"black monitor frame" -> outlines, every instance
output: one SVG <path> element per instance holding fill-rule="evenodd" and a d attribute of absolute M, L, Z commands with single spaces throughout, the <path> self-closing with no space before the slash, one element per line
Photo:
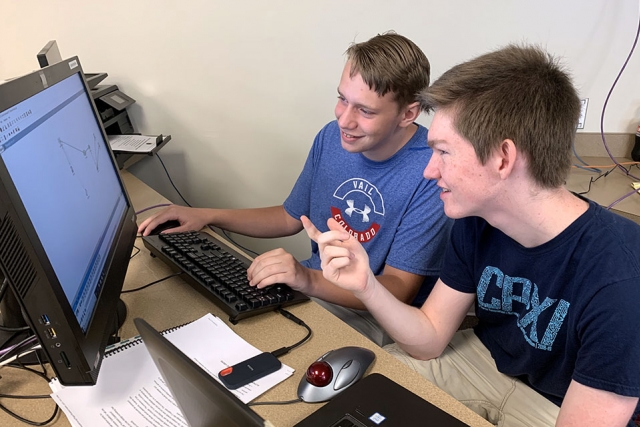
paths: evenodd
<path fill-rule="evenodd" d="M 78 57 L 74 57 L 0 85 L 0 113 L 67 78 L 78 72 L 112 165 L 125 197 L 125 210 L 116 229 L 115 237 L 108 251 L 104 269 L 105 277 L 97 303 L 86 333 L 82 329 L 63 290 L 11 178 L 4 161 L 0 157 L 0 269 L 19 303 L 25 320 L 37 337 L 59 380 L 64 385 L 95 385 L 108 339 L 114 328 L 114 316 L 134 243 L 137 229 L 135 213 L 128 194 L 119 175 L 115 159 L 108 143 L 108 139 L 86 82 L 82 76 L 82 69 Z"/>

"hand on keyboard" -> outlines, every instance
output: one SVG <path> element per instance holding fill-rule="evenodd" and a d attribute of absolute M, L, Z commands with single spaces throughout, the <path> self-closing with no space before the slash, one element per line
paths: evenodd
<path fill-rule="evenodd" d="M 309 270 L 303 266 L 290 254 L 283 249 L 279 248 L 262 254 L 255 258 L 253 262 L 246 272 L 251 286 L 256 286 L 261 288 L 278 283 L 283 283 L 298 291 L 305 293 L 311 282 Z"/>

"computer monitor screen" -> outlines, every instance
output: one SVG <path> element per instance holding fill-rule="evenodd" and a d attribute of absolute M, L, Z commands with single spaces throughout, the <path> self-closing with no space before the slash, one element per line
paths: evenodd
<path fill-rule="evenodd" d="M 47 43 L 41 50 L 37 55 L 37 57 L 40 67 L 43 68 L 47 66 L 52 65 L 61 61 L 62 61 L 61 55 L 56 41 L 52 40 Z"/>
<path fill-rule="evenodd" d="M 74 57 L 44 69 L 0 85 L 0 268 L 19 302 L 27 322 L 37 336 L 61 383 L 68 385 L 95 384 L 107 339 L 115 329 L 113 317 L 136 234 L 135 214 L 120 178 L 102 126 L 84 80 L 78 58 Z"/>

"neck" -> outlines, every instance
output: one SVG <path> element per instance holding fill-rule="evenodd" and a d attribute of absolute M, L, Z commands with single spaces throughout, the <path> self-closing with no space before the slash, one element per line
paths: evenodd
<path fill-rule="evenodd" d="M 525 247 L 535 247 L 550 241 L 561 233 L 588 209 L 588 203 L 572 194 L 563 187 L 555 189 L 533 190 L 529 187 L 498 202 L 501 207 L 484 217 L 491 225 L 499 229 Z"/>

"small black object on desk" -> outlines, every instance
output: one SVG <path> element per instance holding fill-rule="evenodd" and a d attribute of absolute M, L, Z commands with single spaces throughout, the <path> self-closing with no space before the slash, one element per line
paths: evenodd
<path fill-rule="evenodd" d="M 637 162 L 640 161 L 640 124 L 637 131 L 635 135 L 635 143 L 633 148 L 631 154 L 632 159 Z"/>

